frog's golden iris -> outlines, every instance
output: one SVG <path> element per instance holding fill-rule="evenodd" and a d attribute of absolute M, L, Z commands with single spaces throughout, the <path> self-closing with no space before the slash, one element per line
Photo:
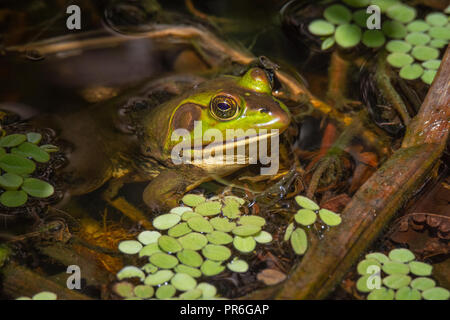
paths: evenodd
<path fill-rule="evenodd" d="M 222 121 L 228 121 L 236 118 L 239 114 L 240 109 L 237 102 L 235 98 L 230 95 L 224 94 L 219 94 L 212 99 L 210 103 L 210 111 L 212 116 L 216 119 Z"/>

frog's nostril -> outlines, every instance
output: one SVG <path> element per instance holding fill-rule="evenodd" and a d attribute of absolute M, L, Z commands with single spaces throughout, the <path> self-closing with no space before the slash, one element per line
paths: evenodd
<path fill-rule="evenodd" d="M 259 112 L 264 113 L 269 113 L 269 110 L 265 108 L 261 108 L 260 107 Z"/>

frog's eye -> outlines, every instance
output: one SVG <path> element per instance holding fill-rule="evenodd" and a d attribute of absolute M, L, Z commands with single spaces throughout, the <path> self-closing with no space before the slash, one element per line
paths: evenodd
<path fill-rule="evenodd" d="M 218 120 L 225 121 L 233 119 L 237 116 L 239 112 L 239 108 L 236 100 L 232 97 L 225 95 L 218 95 L 213 98 L 210 103 L 210 111 L 213 117 Z"/>

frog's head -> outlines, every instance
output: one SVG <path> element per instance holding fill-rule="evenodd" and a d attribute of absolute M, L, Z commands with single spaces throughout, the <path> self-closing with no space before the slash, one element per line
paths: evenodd
<path fill-rule="evenodd" d="M 199 85 L 192 91 L 159 107 L 152 116 L 147 128 L 150 138 L 157 140 L 160 147 L 164 147 L 161 154 L 168 155 L 174 146 L 180 143 L 180 139 L 174 139 L 180 131 L 189 134 L 190 141 L 197 141 L 199 137 L 208 134 L 208 129 L 214 129 L 214 135 L 220 132 L 226 146 L 227 142 L 227 130 L 232 129 L 245 135 L 250 128 L 259 133 L 264 128 L 269 136 L 275 132 L 281 133 L 287 128 L 290 122 L 290 112 L 282 102 L 272 95 L 272 88 L 271 83 L 265 71 L 259 68 L 251 68 L 242 77 L 226 76 L 204 82 Z M 209 145 L 214 139 L 208 141 L 202 140 L 202 146 Z M 253 140 L 268 137 L 258 134 Z M 201 122 L 201 132 L 198 125 Z"/>

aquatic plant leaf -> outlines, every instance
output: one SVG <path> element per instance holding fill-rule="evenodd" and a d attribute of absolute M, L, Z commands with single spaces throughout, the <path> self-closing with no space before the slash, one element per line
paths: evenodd
<path fill-rule="evenodd" d="M 237 250 L 241 252 L 246 253 L 250 252 L 254 250 L 256 246 L 256 242 L 253 237 L 248 236 L 248 237 L 235 236 L 233 240 L 233 245 Z"/>
<path fill-rule="evenodd" d="M 421 80 L 425 83 L 429 85 L 431 85 L 432 84 L 437 73 L 437 71 L 435 70 L 425 70 L 421 77 Z"/>
<path fill-rule="evenodd" d="M 299 255 L 303 255 L 306 252 L 307 248 L 307 238 L 306 234 L 304 230 L 300 228 L 296 228 L 298 229 L 294 230 L 291 236 L 290 241 L 291 239 L 291 244 L 295 253 Z"/>
<path fill-rule="evenodd" d="M 153 243 L 151 243 L 143 247 L 139 252 L 139 257 L 148 256 L 150 256 L 158 252 L 162 252 L 157 242 Z"/>
<path fill-rule="evenodd" d="M 329 36 L 331 37 L 327 37 L 322 43 L 321 46 L 321 50 L 325 51 L 332 47 L 335 43 L 335 41 L 334 36 Z"/>
<path fill-rule="evenodd" d="M 135 240 L 127 240 L 120 242 L 118 246 L 119 251 L 126 254 L 137 254 L 143 247 L 143 245 L 139 242 Z"/>
<path fill-rule="evenodd" d="M 439 56 L 439 52 L 440 51 L 435 48 L 423 46 L 417 46 L 413 48 L 411 53 L 413 57 L 420 61 L 433 60 L 438 58 Z"/>
<path fill-rule="evenodd" d="M 393 300 L 395 295 L 395 294 L 394 290 L 381 287 L 383 288 L 377 289 L 372 290 L 367 297 L 367 300 Z"/>
<path fill-rule="evenodd" d="M 295 199 L 298 205 L 305 209 L 315 210 L 319 210 L 320 208 L 314 201 L 304 196 L 296 196 Z"/>
<path fill-rule="evenodd" d="M 239 205 L 240 206 L 245 204 L 245 199 L 235 196 L 231 195 L 230 195 L 229 196 L 225 196 L 224 199 L 226 205 L 230 199 L 236 201 Z"/>
<path fill-rule="evenodd" d="M 249 268 L 248 264 L 246 261 L 239 259 L 235 259 L 233 260 L 227 264 L 227 268 L 232 271 L 234 272 L 241 273 L 247 272 Z"/>
<path fill-rule="evenodd" d="M 189 233 L 193 231 L 192 230 L 189 226 L 187 222 L 182 222 L 184 223 L 179 223 L 173 227 L 168 230 L 168 235 L 172 237 L 180 237 Z"/>
<path fill-rule="evenodd" d="M 42 291 L 42 292 L 35 294 L 32 298 L 32 300 L 57 300 L 57 296 L 55 293 L 47 291 Z"/>
<path fill-rule="evenodd" d="M 357 266 L 357 270 L 359 274 L 365 276 L 363 275 L 371 274 L 374 272 L 370 270 L 369 267 L 374 266 L 375 266 L 381 269 L 381 265 L 380 264 L 377 260 L 373 259 L 366 259 L 361 261 L 360 261 Z"/>
<path fill-rule="evenodd" d="M 286 229 L 285 234 L 283 239 L 284 241 L 288 241 L 289 240 L 291 236 L 293 231 L 294 231 L 294 224 L 292 223 L 290 223 Z"/>
<path fill-rule="evenodd" d="M 230 232 L 236 227 L 236 223 L 232 222 L 231 222 L 226 218 L 216 217 L 209 220 L 209 221 L 214 228 L 215 229 L 218 231 L 226 232 Z"/>
<path fill-rule="evenodd" d="M 171 298 L 175 295 L 176 291 L 176 289 L 173 285 L 169 284 L 161 286 L 157 289 L 155 294 L 158 299 L 167 299 Z"/>
<path fill-rule="evenodd" d="M 179 238 L 179 241 L 184 249 L 188 249 L 197 251 L 198 250 L 202 249 L 208 242 L 207 238 L 203 235 L 199 233 L 195 232 L 192 232 L 188 234 Z"/>
<path fill-rule="evenodd" d="M 415 289 L 412 289 L 408 287 L 402 287 L 396 292 L 395 297 L 396 300 L 421 300 L 421 295 L 419 291 Z"/>
<path fill-rule="evenodd" d="M 200 289 L 202 292 L 202 298 L 212 298 L 216 296 L 217 292 L 217 291 L 216 287 L 208 283 L 203 282 L 198 284 L 197 289 Z"/>
<path fill-rule="evenodd" d="M 432 265 L 422 262 L 416 261 L 411 261 L 409 264 L 410 272 L 415 275 L 420 276 L 427 276 L 431 275 L 433 267 L 432 266 Z"/>
<path fill-rule="evenodd" d="M 371 48 L 378 48 L 384 45 L 386 41 L 386 40 L 385 36 L 383 32 L 378 30 L 366 30 L 363 34 L 362 39 L 362 43 L 368 47 Z"/>
<path fill-rule="evenodd" d="M 0 147 L 14 147 L 26 141 L 27 137 L 23 134 L 11 134 L 0 138 Z"/>
<path fill-rule="evenodd" d="M 188 291 L 187 291 L 183 293 L 179 296 L 180 299 L 185 300 L 194 300 L 199 299 L 202 295 L 202 291 L 199 289 L 193 289 Z"/>
<path fill-rule="evenodd" d="M 324 10 L 324 16 L 326 20 L 334 24 L 340 25 L 345 24 L 350 22 L 352 18 L 352 14 L 350 10 L 344 6 L 339 4 L 335 4 L 328 7 Z"/>
<path fill-rule="evenodd" d="M 194 212 L 187 211 L 182 214 L 181 219 L 184 221 L 186 221 L 194 217 L 202 217 L 200 218 L 204 217 L 198 213 Z"/>
<path fill-rule="evenodd" d="M 448 290 L 440 287 L 435 287 L 425 290 L 422 294 L 423 298 L 427 300 L 448 300 L 450 296 L 450 294 Z"/>
<path fill-rule="evenodd" d="M 197 252 L 193 250 L 187 249 L 183 249 L 183 250 L 177 253 L 177 257 L 181 263 L 182 263 L 188 266 L 195 267 L 200 267 L 203 262 L 203 259 L 201 255 Z"/>
<path fill-rule="evenodd" d="M 387 9 L 386 13 L 388 17 L 394 20 L 398 21 L 402 23 L 406 23 L 410 22 L 416 18 L 417 14 L 417 12 L 415 8 L 405 4 L 398 3 L 398 4 L 392 6 Z"/>
<path fill-rule="evenodd" d="M 361 40 L 362 32 L 360 27 L 356 25 L 352 24 L 343 24 L 345 25 L 341 25 L 336 29 L 335 36 L 336 43 L 340 46 L 344 48 L 351 48 L 357 45 L 358 45 Z"/>
<path fill-rule="evenodd" d="M 434 13 L 430 13 L 426 16 L 425 20 L 429 25 L 437 27 L 442 27 L 444 26 L 448 23 L 448 19 L 446 15 L 442 13 L 438 12 L 432 12 Z"/>
<path fill-rule="evenodd" d="M 7 172 L 16 174 L 21 175 L 30 174 L 37 168 L 34 162 L 30 160 L 14 154 L 6 154 L 0 157 L 0 168 Z"/>
<path fill-rule="evenodd" d="M 169 214 L 164 214 L 157 217 L 153 220 L 153 225 L 156 229 L 161 230 L 166 230 L 176 225 L 181 219 L 179 215 L 172 213 L 167 213 Z"/>
<path fill-rule="evenodd" d="M 252 236 L 260 232 L 261 231 L 261 227 L 260 226 L 252 225 L 241 225 L 243 226 L 238 226 L 232 230 L 232 233 L 238 236 L 244 237 L 247 236 Z"/>
<path fill-rule="evenodd" d="M 424 290 L 430 289 L 436 286 L 436 282 L 433 279 L 424 277 L 419 277 L 413 280 L 412 279 L 411 285 L 410 283 L 411 288 L 416 289 L 422 291 L 426 291 Z"/>
<path fill-rule="evenodd" d="M 314 35 L 319 36 L 328 36 L 333 34 L 335 30 L 335 28 L 333 24 L 327 21 L 320 19 L 311 22 L 308 27 L 309 32 Z"/>
<path fill-rule="evenodd" d="M 27 141 L 34 144 L 39 144 L 42 138 L 42 135 L 39 133 L 34 132 L 30 132 L 26 134 Z"/>
<path fill-rule="evenodd" d="M 194 289 L 197 285 L 197 281 L 194 278 L 187 274 L 181 273 L 176 273 L 171 280 L 171 284 L 178 290 L 182 291 L 186 291 Z"/>
<path fill-rule="evenodd" d="M 146 285 L 139 285 L 134 288 L 134 293 L 137 297 L 145 299 L 147 299 L 151 298 L 154 294 L 154 289 L 152 286 Z"/>
<path fill-rule="evenodd" d="M 431 38 L 430 36 L 424 33 L 420 32 L 411 32 L 413 33 L 409 33 L 406 37 L 405 40 L 412 45 L 416 45 L 417 46 L 421 45 L 425 45 L 430 42 Z"/>
<path fill-rule="evenodd" d="M 59 147 L 56 146 L 51 144 L 47 144 L 39 146 L 41 149 L 48 153 L 52 153 L 57 152 L 59 151 Z"/>
<path fill-rule="evenodd" d="M 159 252 L 150 256 L 149 261 L 157 267 L 163 269 L 171 269 L 177 265 L 178 263 L 178 259 L 174 256 L 165 253 Z"/>
<path fill-rule="evenodd" d="M 389 52 L 393 53 L 394 52 L 403 53 L 407 53 L 412 49 L 412 45 L 404 41 L 400 40 L 392 40 L 387 43 L 386 48 Z"/>
<path fill-rule="evenodd" d="M 238 221 L 238 224 L 243 225 L 254 225 L 260 227 L 264 226 L 266 224 L 266 220 L 262 217 L 258 216 L 241 216 Z"/>
<path fill-rule="evenodd" d="M 298 210 L 294 217 L 295 221 L 299 224 L 306 226 L 312 225 L 316 220 L 317 218 L 317 214 L 313 211 L 309 209 L 302 209 Z"/>
<path fill-rule="evenodd" d="M 441 62 L 441 60 L 436 59 L 434 60 L 429 60 L 422 63 L 422 66 L 427 69 L 434 70 L 438 70 L 440 66 Z"/>
<path fill-rule="evenodd" d="M 399 74 L 401 78 L 408 80 L 413 80 L 418 79 L 422 75 L 424 71 L 422 67 L 418 64 L 414 63 L 415 64 L 407 65 L 401 68 Z"/>
<path fill-rule="evenodd" d="M 202 276 L 202 274 L 200 270 L 196 268 L 182 264 L 178 264 L 174 269 L 176 273 L 182 273 L 187 274 L 195 278 L 198 278 Z"/>
<path fill-rule="evenodd" d="M 255 235 L 254 238 L 257 243 L 266 244 L 271 242 L 272 240 L 273 239 L 271 234 L 265 231 L 261 231 Z"/>
<path fill-rule="evenodd" d="M 405 26 L 401 23 L 397 21 L 385 21 L 382 25 L 382 30 L 386 36 L 387 36 L 394 39 L 403 39 L 405 38 L 407 34 L 407 30 Z"/>
<path fill-rule="evenodd" d="M 195 207 L 195 212 L 203 216 L 211 216 L 216 215 L 220 213 L 222 208 L 222 204 L 218 201 L 207 201 L 203 203 L 202 203 Z"/>
<path fill-rule="evenodd" d="M 225 267 L 220 262 L 209 260 L 205 260 L 200 269 L 205 276 L 213 276 L 219 274 L 224 271 Z"/>
<path fill-rule="evenodd" d="M 435 39 L 446 40 L 446 41 L 450 40 L 450 26 L 447 26 L 443 27 L 432 27 L 428 32 L 428 33 L 431 37 Z"/>
<path fill-rule="evenodd" d="M 356 283 L 356 287 L 358 291 L 365 293 L 371 292 L 371 291 L 375 289 L 375 287 L 371 288 L 369 288 L 368 284 L 371 278 L 370 279 L 370 275 L 365 275 L 361 277 L 360 277 Z"/>
<path fill-rule="evenodd" d="M 147 245 L 153 243 L 157 243 L 158 239 L 161 235 L 161 233 L 157 231 L 143 231 L 138 235 L 138 239 L 143 245 Z"/>
<path fill-rule="evenodd" d="M 393 274 L 386 277 L 382 280 L 384 285 L 386 285 L 388 288 L 397 289 L 407 286 L 408 286 L 411 281 L 411 277 L 408 276 L 403 274 Z"/>
<path fill-rule="evenodd" d="M 211 232 L 215 229 L 212 226 L 209 222 L 209 221 L 202 217 L 193 217 L 188 220 L 187 221 L 189 227 L 193 230 L 198 232 L 207 233 Z"/>
<path fill-rule="evenodd" d="M 375 253 L 370 253 L 365 256 L 366 259 L 374 259 L 381 263 L 385 263 L 389 261 L 389 259 L 385 254 L 377 252 L 373 252 Z"/>
<path fill-rule="evenodd" d="M 6 190 L 15 190 L 19 188 L 22 184 L 24 179 L 20 176 L 16 174 L 12 173 L 6 173 L 0 176 L 0 186 Z"/>
<path fill-rule="evenodd" d="M 407 25 L 407 30 L 410 32 L 425 32 L 429 30 L 430 29 L 430 25 L 424 21 L 419 19 L 411 22 Z"/>
<path fill-rule="evenodd" d="M 183 213 L 187 212 L 191 212 L 193 211 L 191 207 L 183 207 L 179 206 L 181 207 L 176 207 L 171 209 L 169 213 L 172 213 L 177 214 L 181 216 L 183 215 Z"/>
<path fill-rule="evenodd" d="M 180 243 L 174 238 L 166 235 L 162 235 L 162 236 L 158 238 L 158 244 L 161 249 L 166 252 L 171 253 L 175 253 L 182 250 L 182 247 Z"/>
<path fill-rule="evenodd" d="M 429 44 L 429 46 L 436 48 L 441 49 L 447 46 L 448 41 L 440 39 L 433 39 Z"/>
<path fill-rule="evenodd" d="M 50 154 L 45 151 L 41 148 L 34 144 L 29 142 L 24 142 L 17 147 L 12 149 L 11 151 L 12 153 L 16 153 L 25 157 L 29 157 L 40 163 L 45 163 L 49 161 L 50 159 Z"/>
<path fill-rule="evenodd" d="M 225 246 L 221 245 L 207 244 L 202 250 L 202 252 L 203 256 L 210 260 L 217 261 L 223 261 L 228 259 L 231 255 L 231 250 Z"/>
<path fill-rule="evenodd" d="M 115 284 L 114 285 L 112 289 L 116 294 L 123 298 L 133 297 L 134 295 L 134 287 L 131 283 L 123 281 L 124 282 L 119 282 Z"/>
<path fill-rule="evenodd" d="M 3 192 L 0 196 L 0 203 L 5 206 L 8 207 L 17 207 L 23 205 L 27 202 L 28 198 L 27 194 L 24 191 L 20 190 L 18 191 L 7 191 Z"/>
<path fill-rule="evenodd" d="M 398 262 L 393 261 L 389 261 L 385 263 L 384 263 L 382 267 L 382 270 L 386 273 L 390 275 L 395 274 L 401 274 L 405 275 L 409 273 L 409 266 L 405 264 Z"/>
<path fill-rule="evenodd" d="M 139 278 L 142 282 L 145 278 L 145 275 L 143 271 L 140 269 L 134 266 L 126 266 L 120 270 L 116 275 L 117 279 L 120 280 L 131 278 Z"/>
<path fill-rule="evenodd" d="M 366 11 L 365 9 L 361 10 L 358 10 L 354 12 L 353 13 L 353 20 L 358 26 L 362 28 L 366 28 L 367 26 L 367 21 L 370 16 Z"/>
<path fill-rule="evenodd" d="M 381 12 L 385 13 L 388 9 L 394 5 L 398 4 L 400 0 L 372 0 L 371 3 L 380 7 Z"/>
<path fill-rule="evenodd" d="M 409 54 L 403 53 L 395 52 L 388 55 L 387 58 L 388 63 L 394 67 L 399 68 L 404 67 L 402 66 L 410 65 L 414 60 Z"/>
<path fill-rule="evenodd" d="M 159 270 L 153 274 L 149 275 L 145 278 L 144 283 L 146 285 L 152 286 L 156 286 L 164 283 L 169 281 L 174 275 L 174 273 L 170 270 Z"/>
<path fill-rule="evenodd" d="M 145 272 L 149 274 L 152 274 L 158 271 L 158 268 L 152 264 L 150 263 L 148 263 L 144 265 L 141 269 Z"/>
<path fill-rule="evenodd" d="M 322 221 L 329 226 L 335 226 L 339 225 L 342 221 L 342 218 L 337 214 L 329 210 L 325 209 L 320 209 L 319 211 L 319 215 Z"/>
<path fill-rule="evenodd" d="M 404 248 L 397 248 L 399 249 L 394 249 L 389 252 L 389 257 L 392 261 L 401 262 L 407 262 L 411 261 L 415 259 L 415 254 L 408 249 Z"/>
<path fill-rule="evenodd" d="M 187 194 L 182 198 L 182 202 L 186 205 L 191 207 L 195 207 L 202 203 L 206 201 L 205 197 L 201 195 L 191 194 Z"/>
<path fill-rule="evenodd" d="M 230 235 L 224 232 L 218 231 L 214 231 L 212 232 L 207 234 L 206 236 L 209 242 L 213 244 L 219 245 L 223 245 L 227 244 L 232 243 L 233 239 L 234 238 Z"/>
<path fill-rule="evenodd" d="M 369 6 L 370 4 L 370 0 L 343 0 L 344 3 L 352 7 L 358 8 L 365 7 Z"/>
<path fill-rule="evenodd" d="M 46 198 L 50 196 L 54 193 L 54 187 L 50 184 L 42 180 L 35 178 L 25 178 L 21 188 L 29 195 L 34 197 L 41 198 Z"/>

